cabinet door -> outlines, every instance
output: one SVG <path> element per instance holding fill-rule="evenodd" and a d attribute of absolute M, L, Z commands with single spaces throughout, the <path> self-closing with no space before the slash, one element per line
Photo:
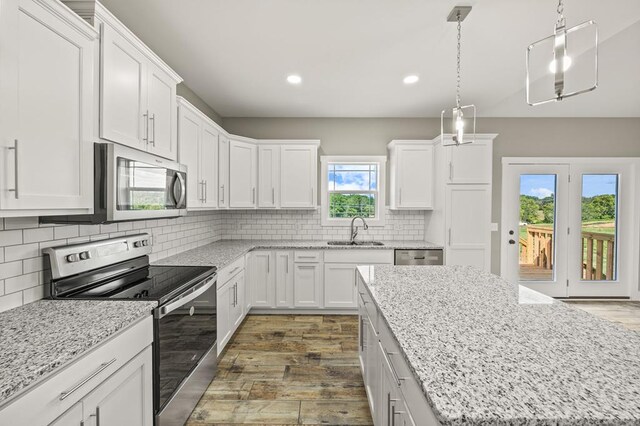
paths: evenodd
<path fill-rule="evenodd" d="M 321 296 L 322 298 L 322 280 L 321 265 L 318 263 L 314 264 L 308 263 L 294 263 L 294 306 L 304 308 L 315 308 L 322 307 Z"/>
<path fill-rule="evenodd" d="M 393 415 L 397 409 L 399 399 L 399 391 L 390 365 L 385 355 L 384 348 L 381 343 L 378 343 L 378 369 L 380 376 L 380 397 L 377 418 L 382 425 L 392 425 L 394 421 Z"/>
<path fill-rule="evenodd" d="M 74 405 L 63 414 L 55 420 L 48 425 L 50 426 L 75 426 L 82 425 L 83 417 L 83 407 L 82 400 Z"/>
<path fill-rule="evenodd" d="M 218 162 L 218 208 L 225 208 L 229 207 L 229 147 L 230 142 L 228 138 L 222 134 L 219 136 L 218 155 L 219 153 Z"/>
<path fill-rule="evenodd" d="M 358 332 L 359 344 L 359 358 L 361 369 L 362 376 L 365 383 L 367 379 L 366 376 L 366 355 L 365 349 L 367 342 L 366 340 L 367 334 L 366 322 L 368 317 L 364 301 L 359 295 L 358 300 L 358 310 L 359 328 Z"/>
<path fill-rule="evenodd" d="M 217 330 L 218 343 L 217 346 L 218 355 L 222 352 L 231 335 L 231 310 L 234 298 L 233 281 L 229 281 L 217 290 L 216 308 Z"/>
<path fill-rule="evenodd" d="M 274 286 L 275 282 L 274 278 L 275 270 L 273 263 L 274 258 L 271 251 L 256 251 L 252 253 L 251 272 L 252 286 L 251 290 L 252 304 L 253 307 L 271 308 L 275 307 L 275 290 Z"/>
<path fill-rule="evenodd" d="M 200 148 L 201 147 L 202 123 L 200 117 L 185 107 L 180 107 L 179 112 L 179 162 L 187 166 L 187 208 L 190 209 L 202 207 L 203 201 L 203 185 L 199 173 L 199 164 L 201 155 Z"/>
<path fill-rule="evenodd" d="M 397 164 L 395 169 L 397 174 L 397 179 L 396 204 L 399 208 L 406 209 L 433 209 L 433 203 L 434 172 L 433 163 L 433 146 L 429 145 L 415 145 L 411 146 L 399 146 L 397 149 Z"/>
<path fill-rule="evenodd" d="M 282 145 L 281 150 L 280 196 L 280 204 L 282 208 L 312 208 L 316 206 L 317 182 L 317 149 L 315 146 L 295 145 Z"/>
<path fill-rule="evenodd" d="M 470 265 L 489 271 L 490 267 L 491 235 L 490 225 L 491 217 L 491 185 L 447 185 L 446 196 L 446 215 L 447 239 L 445 261 L 446 265 Z"/>
<path fill-rule="evenodd" d="M 380 379 L 381 379 L 378 356 L 379 354 L 378 337 L 368 316 L 364 317 L 364 330 L 366 334 L 364 349 L 365 365 L 365 382 L 372 418 L 375 419 L 379 408 Z"/>
<path fill-rule="evenodd" d="M 275 277 L 275 295 L 276 297 L 275 306 L 279 308 L 289 308 L 293 307 L 294 286 L 293 273 L 293 257 L 291 252 L 287 251 L 277 251 L 275 254 L 275 268 L 276 272 Z"/>
<path fill-rule="evenodd" d="M 147 150 L 148 140 L 147 86 L 147 59 L 137 48 L 110 26 L 103 23 L 101 45 L 102 52 L 101 71 L 101 87 L 100 134 L 101 138 L 109 140 L 143 150 Z"/>
<path fill-rule="evenodd" d="M 492 183 L 492 143 L 488 141 L 475 141 L 474 143 L 457 146 L 451 146 L 445 147 L 448 167 L 447 183 L 475 184 Z"/>
<path fill-rule="evenodd" d="M 232 140 L 230 143 L 229 179 L 230 193 L 229 208 L 255 208 L 257 199 L 256 177 L 257 165 L 257 147 L 253 144 Z"/>
<path fill-rule="evenodd" d="M 177 158 L 177 130 L 176 107 L 176 84 L 174 80 L 158 67 L 149 62 L 148 66 L 147 91 L 148 100 L 147 104 L 149 133 L 148 144 L 149 151 L 155 154 L 175 161 Z"/>
<path fill-rule="evenodd" d="M 235 300 L 233 306 L 233 327 L 234 333 L 237 328 L 242 322 L 244 318 L 245 314 L 245 304 L 244 300 L 245 294 L 245 274 L 243 270 L 236 275 L 234 279 L 235 295 Z"/>
<path fill-rule="evenodd" d="M 2 3 L 0 37 L 3 41 L 0 54 L 0 208 L 10 210 L 33 210 L 91 208 L 93 204 L 93 131 L 94 71 L 95 33 L 83 33 L 91 30 L 87 28 L 82 31 L 73 27 L 72 23 L 75 18 L 63 5 L 23 0 L 10 0 Z"/>
<path fill-rule="evenodd" d="M 110 377 L 87 396 L 83 400 L 85 425 L 105 426 L 118 425 L 139 426 L 153 426 L 152 350 L 150 345 L 143 351 Z"/>
<path fill-rule="evenodd" d="M 356 265 L 350 264 L 324 264 L 324 306 L 327 308 L 353 308 L 357 307 L 356 269 Z"/>
<path fill-rule="evenodd" d="M 217 207 L 218 167 L 218 143 L 219 133 L 215 127 L 205 122 L 202 129 L 200 156 L 200 177 L 202 181 L 203 206 L 209 208 L 213 208 Z"/>
<path fill-rule="evenodd" d="M 276 145 L 258 146 L 258 208 L 274 208 L 278 206 L 280 181 L 280 147 Z"/>

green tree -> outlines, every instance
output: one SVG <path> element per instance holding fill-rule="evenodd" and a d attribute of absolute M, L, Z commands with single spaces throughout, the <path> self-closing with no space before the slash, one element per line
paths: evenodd
<path fill-rule="evenodd" d="M 539 223 L 538 213 L 540 210 L 540 206 L 538 203 L 538 199 L 534 197 L 526 195 L 520 195 L 520 221 L 527 223 Z"/>

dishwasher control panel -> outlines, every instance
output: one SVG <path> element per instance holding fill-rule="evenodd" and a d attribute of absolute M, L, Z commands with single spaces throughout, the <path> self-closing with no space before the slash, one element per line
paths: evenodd
<path fill-rule="evenodd" d="M 395 258 L 394 265 L 444 265 L 444 260 L 443 249 L 425 249 L 411 250 L 395 249 Z"/>

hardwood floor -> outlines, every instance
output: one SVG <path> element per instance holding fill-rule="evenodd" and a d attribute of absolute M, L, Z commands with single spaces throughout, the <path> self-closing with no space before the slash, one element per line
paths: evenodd
<path fill-rule="evenodd" d="M 358 360 L 358 321 L 356 315 L 250 315 L 241 326 L 226 349 L 219 363 L 217 375 L 193 412 L 187 426 L 208 426 L 216 424 L 273 424 L 284 425 L 303 424 L 368 425 L 372 424 Z"/>
<path fill-rule="evenodd" d="M 610 321 L 618 323 L 631 330 L 640 331 L 640 302 L 622 301 L 580 301 L 575 300 L 571 301 L 564 301 L 578 308 Z"/>

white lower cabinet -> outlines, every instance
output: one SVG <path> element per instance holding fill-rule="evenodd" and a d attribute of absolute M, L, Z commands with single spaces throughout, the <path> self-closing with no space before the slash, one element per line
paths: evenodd
<path fill-rule="evenodd" d="M 152 426 L 154 421 L 153 416 L 152 353 L 153 329 L 153 319 L 150 315 L 93 349 L 22 395 L 0 408 L 0 424 L 16 426 L 25 425 L 38 425 L 73 426 L 83 425 L 118 426 L 122 425 L 141 426 Z"/>
<path fill-rule="evenodd" d="M 357 278 L 359 296 L 358 300 L 359 326 L 359 351 L 362 373 L 373 420 L 376 426 L 414 426 L 418 424 L 422 426 L 436 426 L 440 425 L 423 393 L 422 388 L 414 377 L 411 369 L 401 354 L 401 350 L 374 303 L 364 284 L 361 279 Z"/>
<path fill-rule="evenodd" d="M 289 251 L 275 251 L 275 269 L 276 273 L 275 278 L 275 304 L 276 308 L 292 308 L 294 304 L 294 291 L 293 254 Z"/>
<path fill-rule="evenodd" d="M 319 308 L 323 306 L 322 299 L 322 263 L 302 263 L 296 262 L 294 265 L 294 307 L 299 308 Z"/>
<path fill-rule="evenodd" d="M 271 308 L 275 307 L 275 277 L 276 273 L 274 263 L 274 257 L 272 251 L 256 251 L 251 253 L 250 259 L 251 277 L 251 288 L 252 306 L 258 308 Z"/>
<path fill-rule="evenodd" d="M 356 264 L 331 264 L 325 263 L 324 268 L 324 306 L 327 308 L 356 308 L 357 304 L 356 269 Z"/>
<path fill-rule="evenodd" d="M 218 274 L 216 310 L 217 324 L 217 333 L 218 337 L 217 348 L 218 355 L 220 355 L 226 345 L 244 319 L 248 311 L 246 301 L 246 288 L 244 256 L 242 258 L 221 270 Z"/>

